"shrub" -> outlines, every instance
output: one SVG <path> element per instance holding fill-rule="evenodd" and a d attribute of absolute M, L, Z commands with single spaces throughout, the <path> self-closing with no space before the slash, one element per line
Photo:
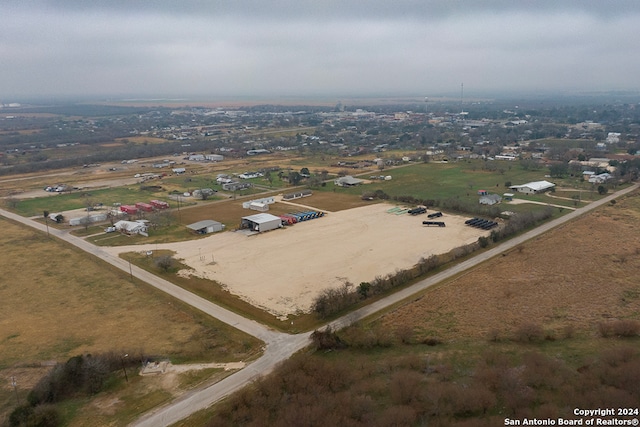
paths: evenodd
<path fill-rule="evenodd" d="M 598 329 L 601 336 L 606 338 L 614 336 L 617 337 L 636 337 L 640 332 L 640 322 L 628 319 L 622 319 L 618 320 L 614 320 L 606 322 L 600 322 L 598 325 Z"/>
<path fill-rule="evenodd" d="M 344 345 L 336 333 L 332 329 L 329 325 L 323 330 L 315 330 L 311 335 L 311 339 L 317 349 L 334 349 L 344 347 Z"/>
<path fill-rule="evenodd" d="M 543 330 L 541 326 L 537 324 L 533 323 L 522 323 L 516 330 L 514 336 L 514 340 L 520 342 L 532 342 L 539 341 L 543 339 L 545 335 Z"/>
<path fill-rule="evenodd" d="M 174 267 L 175 261 L 171 255 L 163 255 L 156 258 L 155 258 L 154 262 L 156 266 L 166 273 L 167 272 Z"/>

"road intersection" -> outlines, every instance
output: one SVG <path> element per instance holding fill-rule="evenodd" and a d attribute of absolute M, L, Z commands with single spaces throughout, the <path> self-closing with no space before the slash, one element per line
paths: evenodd
<path fill-rule="evenodd" d="M 232 393 L 240 389 L 257 378 L 270 372 L 280 363 L 310 344 L 310 332 L 293 335 L 276 331 L 253 320 L 245 318 L 198 296 L 134 265 L 126 260 L 113 255 L 79 237 L 74 236 L 65 231 L 49 227 L 49 234 L 67 242 L 97 257 L 154 287 L 211 316 L 259 339 L 265 343 L 264 352 L 262 356 L 239 371 L 217 383 L 201 388 L 192 390 L 168 404 L 146 414 L 131 424 L 136 427 L 165 426 L 171 425 L 197 411 L 207 408 Z M 559 226 L 638 188 L 640 184 L 635 184 L 513 238 L 447 269 L 329 323 L 333 329 L 340 329 L 403 301 L 420 292 L 436 284 L 453 277 L 554 228 Z M 46 226 L 40 222 L 0 209 L 0 215 L 44 232 L 48 232 Z"/>

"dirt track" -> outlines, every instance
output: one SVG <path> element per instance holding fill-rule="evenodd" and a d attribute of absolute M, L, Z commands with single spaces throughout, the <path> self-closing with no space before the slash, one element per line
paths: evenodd
<path fill-rule="evenodd" d="M 423 257 L 446 252 L 458 246 L 476 241 L 478 237 L 489 233 L 464 225 L 465 217 L 446 215 L 438 220 L 446 222 L 446 227 L 426 227 L 421 224 L 427 215 L 411 216 L 407 214 L 397 215 L 386 212 L 395 205 L 377 204 L 328 214 L 324 217 L 282 229 L 248 237 L 240 233 L 226 232 L 199 240 L 161 245 L 118 247 L 104 249 L 114 254 L 123 252 L 162 249 L 175 250 L 179 258 L 192 269 L 186 273 L 215 280 L 226 286 L 230 292 L 257 306 L 278 316 L 285 317 L 298 311 L 308 311 L 315 296 L 324 288 L 340 286 L 344 278 L 355 284 L 402 269 L 412 267 Z"/>

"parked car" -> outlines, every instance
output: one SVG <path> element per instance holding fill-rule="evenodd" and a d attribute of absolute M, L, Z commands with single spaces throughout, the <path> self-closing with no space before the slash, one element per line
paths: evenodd
<path fill-rule="evenodd" d="M 106 228 L 105 229 L 105 233 L 109 233 L 117 231 L 115 227 L 108 227 Z"/>

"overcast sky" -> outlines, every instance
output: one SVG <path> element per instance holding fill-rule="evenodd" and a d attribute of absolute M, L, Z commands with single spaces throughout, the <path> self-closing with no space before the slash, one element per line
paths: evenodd
<path fill-rule="evenodd" d="M 9 102 L 11 97 L 95 95 L 117 97 L 272 96 L 457 95 L 463 82 L 466 95 L 511 91 L 524 92 L 638 90 L 640 86 L 640 1 L 636 0 L 539 0 L 246 0 L 0 0 L 0 102 Z"/>

